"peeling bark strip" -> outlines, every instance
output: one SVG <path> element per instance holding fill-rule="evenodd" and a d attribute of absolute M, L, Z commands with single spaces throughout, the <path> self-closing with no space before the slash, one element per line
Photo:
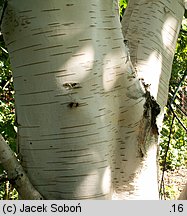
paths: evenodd
<path fill-rule="evenodd" d="M 156 121 L 157 117 L 159 114 L 161 110 L 160 106 L 159 105 L 156 101 L 153 96 L 151 96 L 150 92 L 147 91 L 145 95 L 146 101 L 144 105 L 144 115 L 143 113 L 144 118 L 149 119 L 150 121 L 151 131 L 153 135 L 159 135 L 158 129 Z"/>
<path fill-rule="evenodd" d="M 0 162 L 3 166 L 6 171 L 7 172 L 9 181 L 12 183 L 17 190 L 22 199 L 23 199 L 32 200 L 30 199 L 36 200 L 40 200 L 44 198 L 40 195 L 40 194 L 33 186 L 29 180 L 25 172 L 7 143 L 5 141 L 1 135 L 0 136 Z"/>
<path fill-rule="evenodd" d="M 159 132 L 158 130 L 157 121 L 157 117 L 159 114 L 161 110 L 160 107 L 156 101 L 153 96 L 151 96 L 149 91 L 146 90 L 145 97 L 145 102 L 143 106 L 144 107 L 143 116 L 143 117 L 140 123 L 139 133 L 138 140 L 139 140 L 140 152 L 141 156 L 143 157 L 148 154 L 148 149 L 151 145 L 155 145 L 158 141 Z"/>

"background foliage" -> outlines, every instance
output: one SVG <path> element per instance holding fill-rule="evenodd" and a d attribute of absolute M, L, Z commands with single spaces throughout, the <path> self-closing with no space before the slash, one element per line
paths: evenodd
<path fill-rule="evenodd" d="M 169 89 L 168 105 L 165 110 L 165 115 L 163 127 L 161 134 L 160 151 L 160 161 L 162 168 L 165 164 L 165 169 L 174 169 L 180 166 L 187 166 L 187 129 L 186 131 L 187 125 L 187 21 L 186 17 L 183 21 L 178 39 L 176 50 L 173 63 L 172 72 Z M 173 116 L 174 116 L 173 126 L 171 125 Z M 167 153 L 166 162 L 165 159 L 165 154 Z M 171 134 L 169 133 L 171 128 Z M 168 141 L 170 136 L 170 142 Z M 176 92 L 176 97 L 174 96 Z"/>
<path fill-rule="evenodd" d="M 5 47 L 5 46 L 2 35 L 0 35 L 0 132 L 10 146 L 13 150 L 14 151 L 16 151 L 16 134 L 15 119 L 14 98 L 14 92 L 13 85 L 12 74 L 8 52 Z M 8 182 L 2 180 L 0 183 L 0 199 L 9 195 L 5 193 L 5 188 L 10 186 L 7 186 Z M 0 177 L 4 179 L 5 179 L 6 175 L 4 175 L 4 172 L 2 167 L 0 165 Z"/>

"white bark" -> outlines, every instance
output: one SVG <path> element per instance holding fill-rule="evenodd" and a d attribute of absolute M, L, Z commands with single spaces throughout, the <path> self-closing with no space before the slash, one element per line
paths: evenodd
<path fill-rule="evenodd" d="M 130 0 L 122 22 L 124 37 L 129 50 L 133 66 L 135 69 L 137 77 L 141 80 L 147 92 L 146 102 L 134 104 L 133 109 L 128 109 L 126 114 L 130 118 L 122 124 L 123 132 L 124 144 L 120 144 L 116 155 L 118 155 L 116 168 L 119 176 L 116 180 L 115 189 L 116 193 L 114 198 L 119 199 L 158 199 L 157 166 L 156 160 L 157 156 L 157 147 L 159 130 L 162 123 L 163 109 L 167 101 L 168 89 L 172 63 L 176 42 L 184 10 L 184 5 L 182 0 L 174 1 L 134 0 Z M 120 157 L 121 149 L 125 149 L 125 153 Z M 159 106 L 161 111 L 158 117 L 159 112 Z M 135 115 L 134 119 L 131 117 Z"/>
<path fill-rule="evenodd" d="M 184 0 L 184 4 L 186 10 L 187 8 L 187 0 Z"/>
<path fill-rule="evenodd" d="M 73 1 L 69 3 L 65 1 L 32 1 L 29 5 L 28 1 L 9 1 L 4 22 L 3 29 L 4 35 L 10 54 L 13 71 L 14 83 L 16 94 L 16 102 L 19 136 L 19 147 L 23 166 L 27 171 L 32 183 L 47 199 L 110 199 L 112 193 L 111 188 L 112 163 L 111 159 L 112 151 L 115 145 L 118 131 L 119 109 L 123 109 L 126 96 L 124 95 L 126 79 L 126 68 L 127 54 L 116 11 L 116 4 L 109 0 L 105 1 Z"/>
<path fill-rule="evenodd" d="M 7 172 L 9 180 L 16 188 L 19 193 L 20 196 L 24 199 L 43 199 L 43 197 L 38 193 L 30 182 L 25 172 L 7 143 L 5 141 L 1 135 L 0 136 L 0 162 L 1 164 Z"/>
<path fill-rule="evenodd" d="M 181 193 L 178 199 L 181 200 L 187 200 L 187 184 L 186 184 Z"/>
<path fill-rule="evenodd" d="M 3 23 L 3 34 L 10 53 L 14 80 L 18 124 L 19 150 L 22 157 L 22 164 L 34 186 L 48 199 L 158 199 L 157 181 L 156 158 L 158 131 L 156 120 L 158 112 L 158 105 L 152 96 L 157 95 L 158 88 L 155 84 L 153 89 L 149 90 L 145 88 L 148 81 L 144 79 L 145 84 L 140 81 L 139 63 L 134 70 L 136 59 L 132 54 L 136 49 L 130 41 L 129 51 L 123 40 L 118 14 L 116 10 L 116 0 L 96 1 L 90 0 L 86 1 L 80 0 L 71 2 L 54 0 L 44 0 L 28 2 L 24 0 L 10 0 L 8 5 Z M 129 22 L 127 39 L 132 38 L 139 50 L 139 43 L 133 37 L 130 26 L 134 29 L 134 22 L 138 22 L 138 8 L 145 9 L 140 6 L 136 8 L 129 7 L 131 16 L 125 19 Z M 139 52 L 137 59 L 141 56 L 146 64 L 148 56 L 142 51 L 151 47 L 147 47 Z M 160 57 L 153 55 L 153 59 L 159 61 Z M 144 1 L 147 7 L 151 1 Z M 140 41 L 144 42 L 145 37 L 141 36 Z M 144 13 L 143 24 L 147 18 Z M 129 52 L 132 55 L 132 64 L 130 59 Z M 164 61 L 158 66 L 165 65 Z M 158 85 L 158 76 L 159 72 L 156 76 Z M 149 27 L 145 23 L 145 29 Z"/>
<path fill-rule="evenodd" d="M 124 36 L 128 41 L 131 55 L 131 59 L 134 67 L 135 67 L 139 77 L 143 79 L 145 84 L 148 85 L 152 96 L 157 100 L 161 107 L 165 106 L 167 99 L 168 85 L 170 77 L 173 58 L 175 50 L 176 42 L 180 28 L 181 22 L 184 12 L 184 0 L 178 0 L 174 1 L 170 0 L 169 1 L 141 0 L 131 0 L 129 3 L 127 12 L 123 20 L 123 32 Z"/>

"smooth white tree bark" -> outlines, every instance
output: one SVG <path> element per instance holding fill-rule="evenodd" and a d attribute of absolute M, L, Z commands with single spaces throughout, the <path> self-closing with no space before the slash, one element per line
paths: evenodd
<path fill-rule="evenodd" d="M 126 88 L 126 64 L 128 56 L 124 43 L 116 11 L 116 5 L 111 1 L 70 1 L 31 1 L 9 1 L 3 27 L 4 37 L 8 47 L 12 63 L 15 91 L 19 136 L 19 152 L 22 156 L 22 164 L 35 187 L 47 198 L 54 199 L 110 199 L 112 193 L 111 189 L 112 163 L 111 155 L 116 142 L 116 138 L 118 131 L 118 115 L 121 104 L 125 103 L 124 89 Z"/>
<path fill-rule="evenodd" d="M 18 128 L 19 152 L 22 158 L 23 168 L 27 171 L 30 181 L 46 199 L 158 199 L 157 176 L 157 154 L 158 130 L 157 117 L 166 102 L 167 88 L 173 55 L 175 42 L 184 10 L 182 0 L 174 2 L 168 1 L 140 1 L 130 0 L 123 23 L 123 36 L 117 10 L 116 0 L 95 1 L 91 0 L 83 1 L 34 0 L 30 2 L 23 0 L 9 0 L 3 23 L 3 33 L 10 55 L 14 80 Z M 150 27 L 153 20 L 158 28 Z M 124 38 L 128 42 L 124 44 Z M 167 8 L 172 11 L 168 13 Z M 167 70 L 163 70 L 166 66 Z"/>

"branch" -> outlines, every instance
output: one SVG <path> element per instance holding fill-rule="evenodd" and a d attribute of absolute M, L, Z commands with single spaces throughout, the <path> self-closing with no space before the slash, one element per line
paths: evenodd
<path fill-rule="evenodd" d="M 168 105 L 169 108 L 172 112 L 175 117 L 183 128 L 187 133 L 187 128 L 186 127 L 179 118 L 174 111 L 171 104 L 169 102 Z"/>
<path fill-rule="evenodd" d="M 164 180 L 164 176 L 166 169 L 166 162 L 169 149 L 171 140 L 171 137 L 173 125 L 175 118 L 174 113 L 172 119 L 170 126 L 170 129 L 168 141 L 166 150 L 164 159 L 163 166 L 162 176 L 161 180 L 159 193 L 162 198 L 162 194 L 161 193 L 163 189 L 164 195 L 165 196 Z"/>
<path fill-rule="evenodd" d="M 179 105 L 174 102 L 173 101 L 173 105 L 177 107 L 183 114 L 184 115 L 187 117 L 187 112 L 186 112 L 182 109 L 181 108 Z"/>
<path fill-rule="evenodd" d="M 9 181 L 14 185 L 18 192 L 21 197 L 21 198 L 29 200 L 35 200 L 44 199 L 35 188 L 34 188 L 22 167 L 15 156 L 13 152 L 10 148 L 8 144 L 7 144 L 1 134 L 0 137 L 0 161 L 3 167 L 6 171 L 8 176 Z"/>

